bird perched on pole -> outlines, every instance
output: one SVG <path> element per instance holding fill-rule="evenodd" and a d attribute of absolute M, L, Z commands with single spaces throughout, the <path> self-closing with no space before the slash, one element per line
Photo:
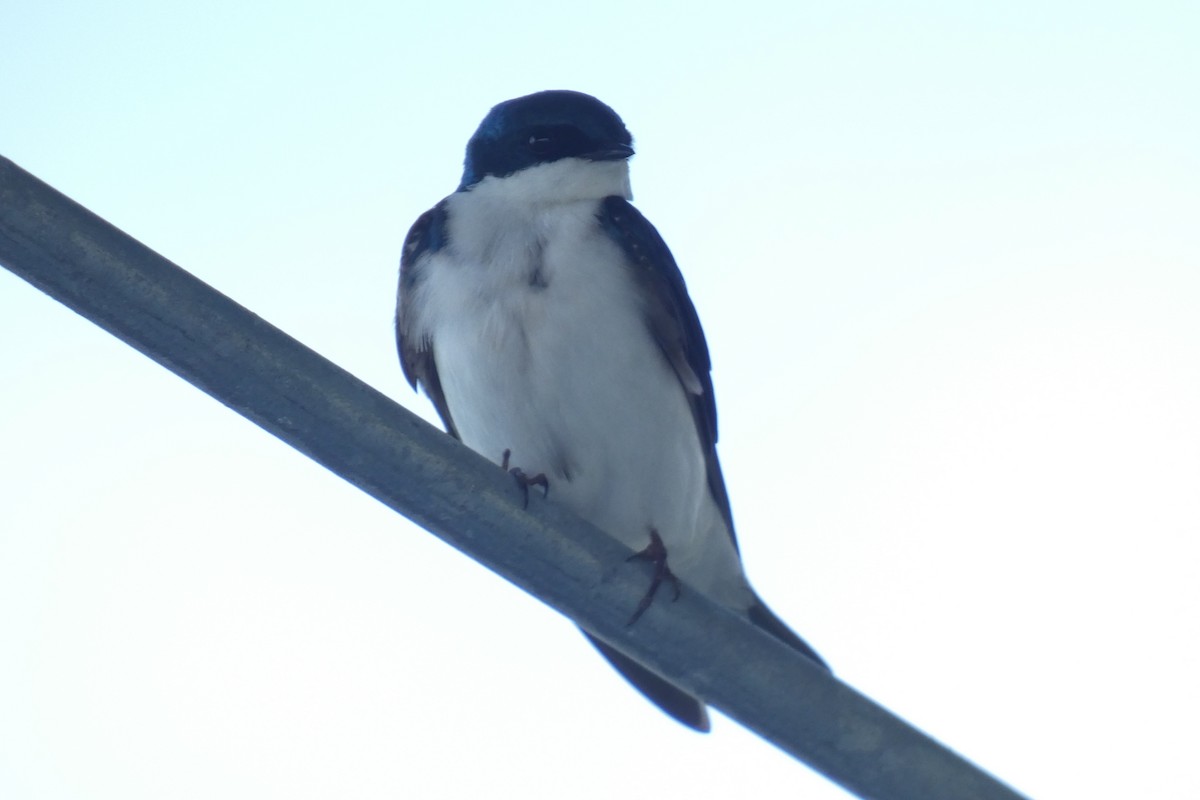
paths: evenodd
<path fill-rule="evenodd" d="M 654 567 L 646 595 L 630 616 L 633 624 L 662 590 L 677 594 L 681 581 L 737 612 L 820 665 L 822 659 L 765 606 L 746 580 L 736 543 L 730 505 L 716 451 L 717 419 L 706 339 L 674 258 L 655 228 L 631 204 L 628 160 L 634 153 L 630 134 L 615 111 L 589 95 L 571 91 L 544 91 L 500 103 L 490 110 L 467 144 L 463 175 L 457 190 L 422 215 L 410 229 L 402 252 L 396 334 L 405 377 L 429 396 L 449 433 L 514 473 L 525 485 L 542 485 L 551 497 L 635 550 Z M 585 632 L 602 654 L 642 693 L 681 723 L 705 732 L 710 726 L 703 702 Z"/>

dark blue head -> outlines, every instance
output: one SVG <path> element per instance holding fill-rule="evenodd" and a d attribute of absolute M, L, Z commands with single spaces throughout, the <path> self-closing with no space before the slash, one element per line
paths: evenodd
<path fill-rule="evenodd" d="M 596 161 L 625 159 L 633 155 L 632 138 L 619 116 L 609 107 L 591 96 L 575 91 L 553 90 L 536 93 L 501 103 L 492 108 L 468 143 L 459 191 L 469 188 L 487 176 L 502 177 L 535 165 L 572 157 Z"/>

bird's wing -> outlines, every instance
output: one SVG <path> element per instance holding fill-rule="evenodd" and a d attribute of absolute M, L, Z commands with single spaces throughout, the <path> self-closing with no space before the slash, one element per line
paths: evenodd
<path fill-rule="evenodd" d="M 434 344 L 429 336 L 417 334 L 413 303 L 417 289 L 426 276 L 429 257 L 446 245 L 446 211 L 444 201 L 419 217 L 408 232 L 402 252 L 396 318 L 397 345 L 404 375 L 414 389 L 420 384 L 436 409 L 448 433 L 459 438 L 448 407 L 438 374 L 434 353 Z"/>
<path fill-rule="evenodd" d="M 715 447 L 717 440 L 717 417 L 710 372 L 711 364 L 702 328 L 678 267 L 666 244 L 651 223 L 623 198 L 614 196 L 603 200 L 599 215 L 603 228 L 621 247 L 648 302 L 645 312 L 647 325 L 674 370 L 687 394 L 706 459 L 709 488 L 727 524 L 730 535 L 736 545 L 730 507 Z M 645 669 L 592 640 L 609 661 L 648 697 L 681 722 L 702 730 L 706 719 L 694 717 L 698 702 L 668 684 L 666 693 L 643 675 Z M 812 648 L 784 624 L 756 595 L 747 613 L 752 622 L 827 670 L 828 666 Z"/>
<path fill-rule="evenodd" d="M 649 298 L 645 311 L 647 326 L 677 375 L 688 398 L 706 461 L 709 488 L 736 545 L 731 510 L 716 450 L 718 436 L 716 407 L 711 377 L 711 363 L 703 331 L 696 311 L 689 297 L 683 277 L 668 247 L 654 226 L 623 197 L 611 196 L 602 200 L 598 214 L 602 228 L 622 249 L 642 290 L 642 296 Z"/>

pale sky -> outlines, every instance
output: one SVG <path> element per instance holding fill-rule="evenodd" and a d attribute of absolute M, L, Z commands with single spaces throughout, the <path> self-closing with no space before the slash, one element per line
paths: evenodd
<path fill-rule="evenodd" d="M 400 244 L 412 220 L 458 184 L 464 142 L 493 103 L 543 88 L 586 90 L 616 108 L 635 135 L 634 201 L 664 234 L 683 270 L 713 351 L 723 462 L 748 573 L 763 598 L 828 660 L 838 676 L 1024 792 L 1039 798 L 1196 798 L 1200 582 L 1200 8 L 1193 3 L 804 4 L 739 2 L 722 14 L 693 5 L 614 2 L 575 9 L 543 3 L 313 4 L 8 3 L 1 10 L 0 153 L 431 421 L 433 410 L 402 381 L 390 324 Z M 709 737 L 688 732 L 647 704 L 594 653 L 570 623 L 2 269 L 0 273 L 0 798 L 68 798 L 847 797 L 844 792 L 719 714 Z"/>

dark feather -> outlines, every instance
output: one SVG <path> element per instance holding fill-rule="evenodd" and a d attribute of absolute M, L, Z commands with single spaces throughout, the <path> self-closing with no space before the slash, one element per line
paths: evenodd
<path fill-rule="evenodd" d="M 459 438 L 450 414 L 437 371 L 433 342 L 426 337 L 417 337 L 411 329 L 413 296 L 416 288 L 425 277 L 422 256 L 440 251 L 447 243 L 446 209 L 444 201 L 419 217 L 408 232 L 402 252 L 396 322 L 397 345 L 404 375 L 414 389 L 420 385 L 432 402 L 448 433 Z"/>
<path fill-rule="evenodd" d="M 648 699 L 669 715 L 681 723 L 700 732 L 709 732 L 710 724 L 705 705 L 693 697 L 585 631 L 582 632 L 614 668 Z"/>
<path fill-rule="evenodd" d="M 648 328 L 679 378 L 687 394 L 706 461 L 708 485 L 736 546 L 731 509 L 716 450 L 718 434 L 716 405 L 711 378 L 711 363 L 703 331 L 696 311 L 689 297 L 683 277 L 668 247 L 656 229 L 641 213 L 622 197 L 610 196 L 602 201 L 598 216 L 604 230 L 621 248 L 633 269 L 633 274 L 648 302 L 645 311 Z"/>
<path fill-rule="evenodd" d="M 799 652 L 819 666 L 831 672 L 825 661 L 816 653 L 814 649 L 796 634 L 763 603 L 760 598 L 756 598 L 756 603 L 748 609 L 748 615 L 751 621 L 758 627 Z"/>
<path fill-rule="evenodd" d="M 711 377 L 711 361 L 698 315 L 689 297 L 683 277 L 668 247 L 652 224 L 622 197 L 610 196 L 602 201 L 599 219 L 605 231 L 621 247 L 648 302 L 645 312 L 647 325 L 687 393 L 697 430 L 706 459 L 708 485 L 736 546 L 731 510 L 716 450 L 718 434 L 715 400 Z M 748 611 L 750 618 L 756 625 L 826 669 L 827 665 L 811 647 L 792 631 L 758 599 Z M 654 698 L 631 673 L 614 660 L 614 665 L 649 697 Z M 678 718 L 675 712 L 664 706 L 664 710 Z"/>

